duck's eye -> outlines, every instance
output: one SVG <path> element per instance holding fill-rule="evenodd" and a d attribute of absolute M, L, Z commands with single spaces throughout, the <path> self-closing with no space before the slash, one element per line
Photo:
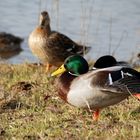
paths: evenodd
<path fill-rule="evenodd" d="M 70 60 L 68 60 L 67 59 L 66 64 L 70 62 Z"/>

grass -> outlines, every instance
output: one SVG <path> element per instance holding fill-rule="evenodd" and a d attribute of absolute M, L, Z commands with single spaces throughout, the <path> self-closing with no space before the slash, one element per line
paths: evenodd
<path fill-rule="evenodd" d="M 18 65 L 6 64 L 1 64 L 0 67 L 0 131 L 0 139 L 18 140 L 22 139 L 27 140 L 34 140 L 65 139 L 80 140 L 91 139 L 98 140 L 102 139 L 109 140 L 132 139 L 136 140 L 140 139 L 140 103 L 135 99 L 131 97 L 117 105 L 106 108 L 102 110 L 99 121 L 95 123 L 92 119 L 92 114 L 85 110 L 76 108 L 69 105 L 63 102 L 57 95 L 55 84 L 55 79 L 46 74 L 44 66 L 39 66 L 31 64 L 22 64 Z"/>

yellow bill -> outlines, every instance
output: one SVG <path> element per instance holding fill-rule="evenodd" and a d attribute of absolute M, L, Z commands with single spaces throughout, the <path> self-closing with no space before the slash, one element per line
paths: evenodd
<path fill-rule="evenodd" d="M 64 64 L 60 66 L 62 67 L 60 67 L 55 71 L 50 75 L 53 76 L 64 73 L 66 70 L 64 66 L 64 65 Z"/>

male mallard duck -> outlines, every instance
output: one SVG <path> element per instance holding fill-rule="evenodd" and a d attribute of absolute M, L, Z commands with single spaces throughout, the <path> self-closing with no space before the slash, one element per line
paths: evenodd
<path fill-rule="evenodd" d="M 69 56 L 73 55 L 74 54 L 78 54 L 82 55 L 84 50 L 86 51 L 84 52 L 88 52 L 91 47 L 87 47 L 83 45 L 80 45 L 76 43 L 65 35 L 55 31 L 52 31 L 50 25 L 50 18 L 48 12 L 45 11 L 41 13 L 40 18 L 39 26 L 34 29 L 33 31 L 29 36 L 29 38 L 28 43 L 29 41 L 29 46 L 33 54 L 34 54 L 39 58 L 46 63 L 47 63 L 47 67 L 46 71 L 48 71 L 51 65 L 59 67 L 59 66 L 63 64 L 64 60 Z"/>
<path fill-rule="evenodd" d="M 9 58 L 18 54 L 23 50 L 21 48 L 20 45 L 23 40 L 24 39 L 19 38 L 21 37 L 14 36 L 14 35 L 3 32 L 1 32 L 0 35 L 0 57 L 5 59 L 8 58 Z"/>
<path fill-rule="evenodd" d="M 74 55 L 67 58 L 62 66 L 56 71 L 52 73 L 52 76 L 62 73 L 63 73 L 58 79 L 57 84 L 59 96 L 64 100 L 70 104 L 74 106 L 84 108 L 88 108 L 91 110 L 95 110 L 94 115 L 93 115 L 95 120 L 97 120 L 99 116 L 99 110 L 105 107 L 116 104 L 127 98 L 129 96 L 135 94 L 140 93 L 140 73 L 133 69 L 120 66 L 108 67 L 110 68 L 97 69 L 90 71 L 89 70 L 88 64 L 86 60 L 81 56 L 77 55 Z"/>

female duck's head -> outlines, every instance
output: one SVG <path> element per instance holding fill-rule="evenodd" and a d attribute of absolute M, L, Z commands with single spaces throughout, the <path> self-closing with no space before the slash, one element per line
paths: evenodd
<path fill-rule="evenodd" d="M 83 74 L 87 72 L 88 72 L 89 68 L 87 61 L 81 56 L 79 55 L 74 55 L 69 57 L 65 60 L 64 64 L 59 68 L 59 69 L 52 73 L 52 76 L 59 74 L 66 72 L 64 71 L 71 72 L 69 73 L 79 76 L 77 75 Z"/>
<path fill-rule="evenodd" d="M 40 20 L 40 25 L 42 26 L 46 26 L 50 25 L 50 19 L 49 15 L 47 11 L 43 11 L 42 13 L 41 11 Z"/>

